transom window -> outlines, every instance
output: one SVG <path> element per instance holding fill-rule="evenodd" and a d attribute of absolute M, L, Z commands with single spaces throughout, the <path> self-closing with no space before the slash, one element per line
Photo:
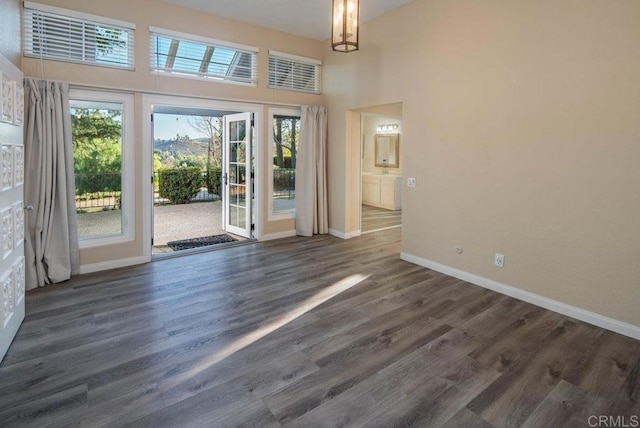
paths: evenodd
<path fill-rule="evenodd" d="M 201 38 L 201 37 L 152 28 L 151 33 L 151 69 L 157 72 L 186 77 L 197 77 L 233 83 L 257 85 L 257 49 L 250 47 Z"/>
<path fill-rule="evenodd" d="M 124 22 L 68 10 L 24 1 L 24 56 L 42 58 L 110 67 L 134 70 L 134 33 L 135 25 Z"/>
<path fill-rule="evenodd" d="M 274 51 L 269 51 L 269 88 L 273 88 L 294 91 L 314 93 L 319 94 L 321 91 L 321 61 Z"/>

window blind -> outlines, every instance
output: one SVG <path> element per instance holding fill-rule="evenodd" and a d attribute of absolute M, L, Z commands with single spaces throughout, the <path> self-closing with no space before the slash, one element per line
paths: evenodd
<path fill-rule="evenodd" d="M 313 93 L 319 94 L 321 91 L 321 62 L 316 60 L 273 51 L 269 51 L 269 63 L 268 84 L 270 88 Z"/>
<path fill-rule="evenodd" d="M 204 78 L 229 83 L 237 83 L 253 85 L 257 85 L 257 49 L 251 47 L 215 41 L 192 35 L 177 33 L 165 30 L 151 28 L 150 48 L 151 58 L 151 70 L 162 73 L 169 73 L 175 76 Z"/>
<path fill-rule="evenodd" d="M 128 23 L 25 1 L 24 6 L 24 56 L 82 63 L 100 66 L 120 68 L 134 70 L 134 35 L 135 25 Z"/>

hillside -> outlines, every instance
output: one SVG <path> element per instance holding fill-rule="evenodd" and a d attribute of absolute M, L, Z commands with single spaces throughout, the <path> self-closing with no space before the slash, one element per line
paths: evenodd
<path fill-rule="evenodd" d="M 185 141 L 167 140 L 156 140 L 154 143 L 154 152 L 169 153 L 176 157 L 195 156 L 207 156 L 207 138 Z"/>

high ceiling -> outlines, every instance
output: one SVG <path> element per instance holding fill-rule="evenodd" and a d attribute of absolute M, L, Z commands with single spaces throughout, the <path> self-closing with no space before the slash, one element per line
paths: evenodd
<path fill-rule="evenodd" d="M 331 0 L 160 0 L 166 3 L 185 7 L 252 24 L 318 40 L 324 40 L 330 38 L 331 22 Z M 392 10 L 398 8 L 416 0 L 361 0 L 361 22 L 367 22 Z"/>

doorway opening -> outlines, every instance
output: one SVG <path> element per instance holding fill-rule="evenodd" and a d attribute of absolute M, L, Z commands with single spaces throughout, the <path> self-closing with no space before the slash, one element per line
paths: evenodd
<path fill-rule="evenodd" d="M 402 166 L 400 159 L 402 124 L 402 118 L 393 114 L 369 113 L 361 113 L 361 219 L 361 234 L 402 227 Z"/>
<path fill-rule="evenodd" d="M 253 187 L 252 182 L 253 165 L 252 146 L 253 135 L 252 114 L 233 110 L 164 105 L 156 105 L 152 107 L 153 158 L 152 185 L 153 196 L 152 213 L 151 253 L 153 257 L 173 254 L 182 251 L 232 245 L 253 238 L 252 215 Z"/>

